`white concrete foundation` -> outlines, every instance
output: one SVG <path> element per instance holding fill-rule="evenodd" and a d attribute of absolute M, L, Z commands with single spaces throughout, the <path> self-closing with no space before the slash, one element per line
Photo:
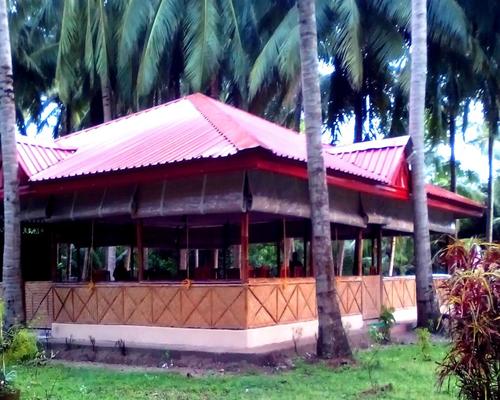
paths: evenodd
<path fill-rule="evenodd" d="M 395 310 L 394 315 L 395 318 L 397 323 L 404 323 L 409 322 L 416 321 L 417 317 L 417 311 L 416 307 L 410 307 L 412 308 L 399 309 Z"/>
<path fill-rule="evenodd" d="M 59 340 L 64 340 L 71 337 L 74 342 L 89 343 L 89 337 L 94 337 L 97 343 L 107 343 L 112 345 L 119 340 L 123 340 L 129 347 L 167 348 L 174 350 L 204 351 L 222 353 L 227 352 L 231 353 L 264 351 L 273 348 L 285 347 L 310 343 L 316 339 L 318 328 L 317 320 L 242 330 L 180 328 L 124 325 L 105 325 L 52 323 L 52 338 Z M 360 329 L 363 325 L 363 321 L 360 315 L 342 317 L 344 325 L 347 330 L 353 330 Z"/>

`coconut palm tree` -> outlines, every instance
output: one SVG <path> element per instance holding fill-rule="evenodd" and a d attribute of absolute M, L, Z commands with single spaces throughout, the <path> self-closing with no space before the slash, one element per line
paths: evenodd
<path fill-rule="evenodd" d="M 23 1 L 10 1 L 9 14 L 9 27 L 11 43 L 13 71 L 15 77 L 22 77 L 22 79 L 14 79 L 14 88 L 16 95 L 16 112 L 17 124 L 20 134 L 26 134 L 26 128 L 30 123 L 43 124 L 42 113 L 48 103 L 52 101 L 54 96 L 51 90 L 57 54 L 57 44 L 55 38 L 57 31 L 57 25 L 55 21 L 55 16 L 42 0 L 27 0 Z"/>
<path fill-rule="evenodd" d="M 430 321 L 438 317 L 438 309 L 433 284 L 427 199 L 425 186 L 424 145 L 424 119 L 427 64 L 427 13 L 425 0 L 411 0 L 411 73 L 409 119 L 409 128 L 413 144 L 413 153 L 411 158 L 412 192 L 414 223 L 414 242 L 416 266 L 417 321 L 418 326 L 428 327 Z"/>
<path fill-rule="evenodd" d="M 494 145 L 499 136 L 498 132 L 500 101 L 500 63 L 498 55 L 500 50 L 500 35 L 498 35 L 498 22 L 500 18 L 500 11 L 497 0 L 484 0 L 479 7 L 476 2 L 469 0 L 458 0 L 472 26 L 472 33 L 470 57 L 480 85 L 480 96 L 483 107 L 484 116 L 488 129 L 488 157 L 489 169 L 487 210 L 486 238 L 487 242 L 492 240 L 494 213 L 494 172 L 493 167 Z"/>
<path fill-rule="evenodd" d="M 322 122 L 321 113 L 321 100 L 318 73 L 317 35 L 314 0 L 298 0 L 298 11 L 300 35 L 300 53 L 302 84 L 302 91 L 307 142 L 308 172 L 309 192 L 311 208 L 312 236 L 312 250 L 316 283 L 316 290 L 319 326 L 317 348 L 318 355 L 324 357 L 351 357 L 351 352 L 342 323 L 340 310 L 337 299 L 335 282 L 333 274 L 333 262 L 329 213 L 329 202 L 325 166 L 322 152 L 321 129 Z"/>
<path fill-rule="evenodd" d="M 21 237 L 20 224 L 20 212 L 18 170 L 16 142 L 16 123 L 12 65 L 9 29 L 8 24 L 8 16 L 6 0 L 0 0 L 0 126 L 3 180 L 4 228 L 3 271 L 3 298 L 5 305 L 5 326 L 10 327 L 15 324 L 25 322 L 22 291 L 22 280 L 20 264 L 20 241 Z"/>
<path fill-rule="evenodd" d="M 71 106 L 80 97 L 87 97 L 88 105 L 92 107 L 92 98 L 97 91 L 100 96 L 102 111 L 102 118 L 98 122 L 111 120 L 113 116 L 113 111 L 111 82 L 111 64 L 114 57 L 110 45 L 114 32 L 109 20 L 109 14 L 116 10 L 111 5 L 103 0 L 88 0 L 84 2 L 63 1 L 60 19 L 60 35 L 56 71 L 56 83 L 61 100 L 67 106 Z M 82 21 L 85 22 L 82 30 Z"/>

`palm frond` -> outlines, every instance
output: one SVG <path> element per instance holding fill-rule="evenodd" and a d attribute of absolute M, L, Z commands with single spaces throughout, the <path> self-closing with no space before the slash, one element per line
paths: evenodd
<path fill-rule="evenodd" d="M 228 42 L 227 51 L 229 54 L 229 64 L 234 80 L 238 86 L 239 90 L 244 94 L 243 97 L 246 97 L 245 93 L 247 88 L 246 82 L 249 70 L 249 58 L 244 46 L 242 37 L 244 29 L 242 25 L 242 15 L 245 11 L 245 6 L 253 9 L 253 5 L 249 2 L 245 3 L 233 0 L 222 0 L 222 9 L 224 24 L 223 34 Z"/>
<path fill-rule="evenodd" d="M 257 92 L 268 82 L 272 79 L 274 71 L 279 67 L 280 57 L 280 50 L 287 39 L 289 39 L 290 32 L 294 31 L 298 35 L 298 31 L 294 30 L 298 25 L 298 15 L 296 7 L 292 7 L 281 21 L 268 39 L 255 61 L 250 72 L 249 83 L 249 98 L 253 99 Z M 297 45 L 296 51 L 299 50 Z"/>
<path fill-rule="evenodd" d="M 183 0 L 161 0 L 155 11 L 155 15 L 147 38 L 137 77 L 137 91 L 139 96 L 143 96 L 150 93 L 156 80 L 157 80 L 160 61 L 165 50 L 165 48 L 170 49 L 176 32 L 180 24 L 185 5 Z"/>
<path fill-rule="evenodd" d="M 190 0 L 188 3 L 185 27 L 186 31 L 184 46 L 186 57 L 185 76 L 192 91 L 201 91 L 211 79 L 218 69 L 222 52 L 222 48 L 220 40 L 220 12 L 216 0 Z"/>
<path fill-rule="evenodd" d="M 111 34 L 110 34 L 105 5 L 105 0 L 98 0 L 98 13 L 96 39 L 96 55 L 95 66 L 97 74 L 107 82 L 109 79 L 109 66 L 108 43 L 110 43 Z"/>
<path fill-rule="evenodd" d="M 331 38 L 333 46 L 333 54 L 341 60 L 342 67 L 348 74 L 351 85 L 356 90 L 361 87 L 363 78 L 363 53 L 361 41 L 361 29 L 360 12 L 356 0 L 336 0 L 332 6 L 332 8 L 336 15 L 336 24 L 332 31 Z"/>
<path fill-rule="evenodd" d="M 87 17 L 86 25 L 85 42 L 84 59 L 85 65 L 89 74 L 90 79 L 92 86 L 94 81 L 95 60 L 94 47 L 94 34 L 96 22 L 96 17 L 95 12 L 96 8 L 93 0 L 87 0 L 87 7 L 86 11 Z"/>
<path fill-rule="evenodd" d="M 464 51 L 468 47 L 469 27 L 467 18 L 463 9 L 456 0 L 429 0 L 428 17 L 428 28 L 430 40 L 443 46 L 453 48 Z"/>
<path fill-rule="evenodd" d="M 71 54 L 74 46 L 78 39 L 79 29 L 79 16 L 77 3 L 73 1 L 65 1 L 64 4 L 59 42 L 59 46 L 56 69 L 56 82 L 61 100 L 65 103 L 69 101 L 70 94 L 77 77 L 74 60 Z"/>
<path fill-rule="evenodd" d="M 367 39 L 366 47 L 368 48 L 370 53 L 374 56 L 377 62 L 377 68 L 382 72 L 387 71 L 390 67 L 391 63 L 393 63 L 403 59 L 405 55 L 405 49 L 406 45 L 402 36 L 390 23 L 380 20 L 375 23 L 375 25 L 371 25 L 367 31 L 366 35 Z"/>
<path fill-rule="evenodd" d="M 150 1 L 136 0 L 129 0 L 127 3 L 120 6 L 123 10 L 122 18 L 118 32 L 117 74 L 117 80 L 122 99 L 128 104 L 132 98 L 132 67 L 131 62 L 137 55 L 137 49 L 140 36 L 146 29 L 150 21 L 153 9 L 154 2 Z"/>
<path fill-rule="evenodd" d="M 289 33 L 282 44 L 279 50 L 278 63 L 278 69 L 281 79 L 287 82 L 292 82 L 296 81 L 300 74 L 301 65 L 300 62 L 299 42 L 300 36 L 299 27 L 298 23 Z"/>
<path fill-rule="evenodd" d="M 411 5 L 409 0 L 368 0 L 368 7 L 369 11 L 385 17 L 390 22 L 394 24 L 396 28 L 404 30 L 409 27 L 411 15 Z"/>

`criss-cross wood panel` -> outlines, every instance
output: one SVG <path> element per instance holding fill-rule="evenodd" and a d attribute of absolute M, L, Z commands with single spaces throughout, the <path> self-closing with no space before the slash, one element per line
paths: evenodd
<path fill-rule="evenodd" d="M 44 281 L 31 281 L 29 282 L 25 282 L 25 297 L 26 317 L 27 325 L 32 328 L 41 329 L 45 329 L 50 328 L 52 323 L 53 303 L 52 282 Z"/>
<path fill-rule="evenodd" d="M 194 284 L 188 287 L 178 284 L 151 284 L 141 283 L 119 284 L 99 283 L 95 285 L 56 285 L 53 296 L 54 322 L 114 325 L 130 325 L 199 328 L 242 329 L 246 328 L 246 287 L 242 285 L 198 285 Z"/>
<path fill-rule="evenodd" d="M 382 300 L 384 305 L 387 307 L 391 307 L 395 309 L 401 309 L 415 307 L 416 303 L 415 279 L 412 277 L 392 277 L 383 279 L 383 296 Z"/>
<path fill-rule="evenodd" d="M 361 296 L 361 289 L 362 283 L 360 277 L 345 277 L 341 278 L 338 278 L 336 282 L 337 286 L 337 296 L 340 308 L 342 315 L 350 315 L 361 314 L 362 301 Z"/>
<path fill-rule="evenodd" d="M 247 309 L 248 327 L 258 327 L 302 321 L 312 320 L 317 317 L 316 308 L 315 283 L 313 278 L 292 278 L 288 279 L 255 279 L 251 280 L 248 286 L 247 301 Z"/>

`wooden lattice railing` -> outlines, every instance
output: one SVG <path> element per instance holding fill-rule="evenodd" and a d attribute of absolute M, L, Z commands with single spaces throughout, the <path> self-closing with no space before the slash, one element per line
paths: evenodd
<path fill-rule="evenodd" d="M 38 328 L 49 328 L 52 322 L 67 323 L 156 326 L 167 327 L 230 329 L 243 329 L 317 319 L 315 284 L 314 278 L 289 278 L 285 280 L 275 279 L 251 279 L 247 284 L 237 283 L 193 283 L 188 287 L 178 283 L 98 283 L 94 285 L 78 284 L 61 284 L 49 282 L 25 282 L 25 299 L 27 318 L 30 326 Z M 342 315 L 360 315 L 365 319 L 377 318 L 382 304 L 396 309 L 408 309 L 416 306 L 415 291 L 415 281 L 413 277 L 394 277 L 381 279 L 377 276 L 337 277 L 337 294 Z M 443 278 L 437 278 L 436 287 Z"/>

